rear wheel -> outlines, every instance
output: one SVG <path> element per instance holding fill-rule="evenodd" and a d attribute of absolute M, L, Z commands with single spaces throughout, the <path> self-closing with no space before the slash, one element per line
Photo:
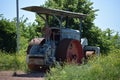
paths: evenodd
<path fill-rule="evenodd" d="M 61 61 L 64 62 L 65 61 L 69 63 L 73 63 L 72 62 L 80 64 L 81 63 L 82 63 L 83 54 L 82 53 L 82 47 L 79 41 L 78 40 L 70 39 L 63 39 L 59 44 L 56 50 L 56 52 L 55 56 L 57 61 Z"/>

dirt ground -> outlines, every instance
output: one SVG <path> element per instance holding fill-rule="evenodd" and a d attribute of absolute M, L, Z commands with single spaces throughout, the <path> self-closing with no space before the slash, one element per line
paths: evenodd
<path fill-rule="evenodd" d="M 45 78 L 45 73 L 43 72 L 35 72 L 25 73 L 21 71 L 17 71 L 16 70 L 16 75 L 14 75 L 15 72 L 13 71 L 0 71 L 0 80 L 45 80 L 44 76 Z"/>

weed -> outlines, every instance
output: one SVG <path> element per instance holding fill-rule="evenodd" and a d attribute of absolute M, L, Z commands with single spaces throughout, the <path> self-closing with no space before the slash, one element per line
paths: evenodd
<path fill-rule="evenodd" d="M 79 66 L 75 64 L 71 64 L 67 65 L 69 64 L 66 65 L 62 68 L 58 68 L 57 69 L 58 65 L 54 68 L 51 68 L 50 74 L 49 72 L 47 75 L 48 77 L 45 79 L 50 80 L 119 80 L 120 78 L 120 50 L 115 50 L 113 51 L 112 51 L 106 56 L 95 57 L 89 61 L 88 62 L 87 64 L 83 64 Z"/>

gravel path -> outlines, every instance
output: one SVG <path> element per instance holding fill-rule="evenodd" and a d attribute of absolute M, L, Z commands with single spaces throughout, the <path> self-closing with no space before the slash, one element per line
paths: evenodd
<path fill-rule="evenodd" d="M 44 76 L 45 78 L 45 73 L 41 72 L 37 72 L 25 73 L 21 71 L 17 71 L 16 74 L 16 76 L 13 76 L 14 72 L 15 71 L 0 71 L 0 80 L 45 80 Z"/>

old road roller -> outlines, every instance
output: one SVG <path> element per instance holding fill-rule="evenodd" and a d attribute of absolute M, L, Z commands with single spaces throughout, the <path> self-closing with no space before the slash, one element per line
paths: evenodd
<path fill-rule="evenodd" d="M 60 62 L 73 63 L 73 62 L 77 64 L 81 64 L 83 58 L 86 59 L 90 56 L 93 55 L 99 55 L 100 53 L 100 48 L 95 46 L 88 46 L 88 41 L 86 38 L 82 38 L 82 34 L 81 36 L 82 30 L 82 18 L 83 20 L 86 15 L 81 13 L 78 13 L 67 11 L 55 9 L 47 8 L 39 6 L 28 6 L 30 7 L 25 7 L 21 9 L 29 11 L 34 12 L 40 16 L 43 21 L 45 21 L 45 27 L 43 27 L 42 31 L 44 34 L 42 38 L 33 38 L 29 43 L 27 50 L 27 55 L 26 59 L 28 67 L 31 70 L 38 70 L 43 68 L 46 69 L 46 68 L 51 66 L 56 62 Z M 71 29 L 70 30 L 69 19 L 73 19 L 71 18 L 75 18 L 79 20 L 79 26 L 75 26 L 79 28 L 79 30 Z M 50 22 L 51 17 L 56 21 L 58 22 L 58 25 L 56 26 L 50 26 L 49 22 Z"/>

